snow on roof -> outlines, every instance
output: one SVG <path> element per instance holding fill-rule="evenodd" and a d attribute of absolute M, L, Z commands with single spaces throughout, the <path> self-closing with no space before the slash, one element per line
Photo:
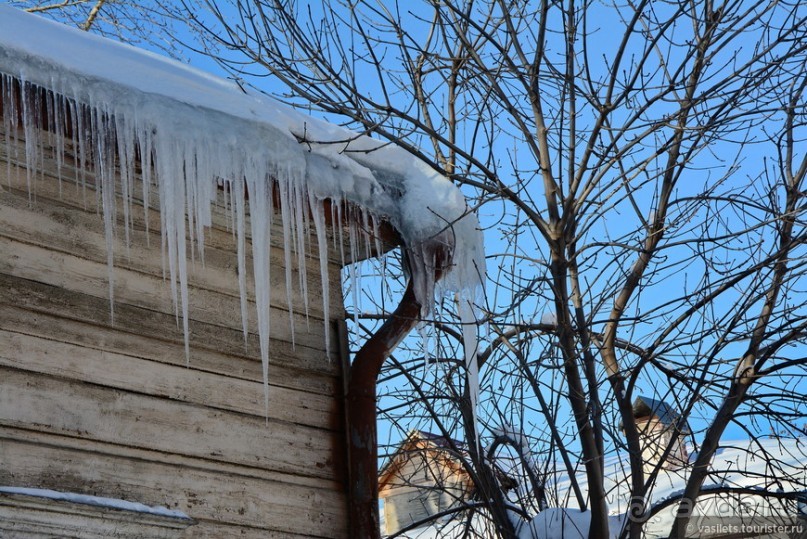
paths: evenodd
<path fill-rule="evenodd" d="M 258 322 L 265 371 L 268 360 L 269 300 L 267 250 L 274 197 L 279 195 L 286 246 L 286 266 L 295 257 L 303 261 L 307 242 L 302 240 L 302 230 L 316 230 L 318 250 L 326 250 L 322 200 L 352 204 L 366 211 L 364 226 L 385 219 L 397 229 L 410 250 L 417 297 L 427 314 L 434 302 L 434 251 L 445 248 L 452 256 L 453 266 L 439 286 L 469 300 L 479 296 L 484 278 L 484 256 L 478 223 L 460 191 L 446 178 L 401 149 L 299 113 L 263 95 L 245 92 L 238 85 L 164 57 L 71 28 L 0 4 L 0 74 L 8 89 L 13 79 L 22 81 L 22 92 L 33 92 L 32 85 L 52 91 L 54 112 L 75 120 L 80 133 L 74 135 L 81 163 L 92 168 L 100 191 L 111 259 L 115 204 L 110 194 L 134 177 L 137 155 L 153 159 L 152 167 L 144 167 L 144 199 L 152 183 L 159 191 L 161 219 L 174 300 L 183 313 L 187 341 L 187 311 L 188 307 L 186 246 L 190 240 L 203 240 L 218 182 L 225 182 L 233 194 L 232 205 L 241 246 L 247 205 L 251 216 Z M 25 130 L 28 172 L 35 175 L 38 161 L 37 127 L 45 114 L 22 101 L 22 126 L 16 126 L 15 99 L 6 91 L 3 95 L 6 125 Z M 121 176 L 117 179 L 114 168 L 91 156 L 118 156 Z M 324 298 L 328 298 L 327 256 L 320 256 Z M 242 280 L 242 315 L 246 332 L 246 294 Z M 130 201 L 126 197 L 123 210 L 128 213 Z M 247 258 L 239 251 L 239 265 Z M 325 304 L 326 332 L 329 308 Z M 78 143 L 83 137 L 93 144 Z"/>
<path fill-rule="evenodd" d="M 417 455 L 420 458 L 426 458 L 422 452 L 427 451 L 431 452 L 435 451 L 443 453 L 445 458 L 436 463 L 437 466 L 449 466 L 455 471 L 462 470 L 461 458 L 467 457 L 466 446 L 463 442 L 442 435 L 415 429 L 409 432 L 406 438 L 399 443 L 394 452 L 390 453 L 379 471 L 379 487 L 382 492 L 389 482 L 394 482 L 395 477 L 400 473 L 401 466 Z M 457 450 L 461 455 L 453 454 Z"/>
<path fill-rule="evenodd" d="M 425 163 L 397 147 L 303 114 L 262 94 L 248 93 L 234 82 L 212 75 L 166 57 L 59 24 L 5 5 L 0 6 L 0 70 L 84 103 L 102 105 L 107 112 L 157 124 L 160 130 L 170 130 L 193 144 L 214 141 L 236 155 L 267 160 L 273 169 L 306 176 L 307 165 L 316 167 L 317 178 L 308 177 L 307 187 L 318 196 L 344 198 L 391 220 L 408 241 L 420 241 L 435 236 L 449 225 L 458 223 L 476 225 L 459 190 Z M 477 232 L 464 230 L 474 242 L 466 246 L 476 258 L 467 261 L 481 263 Z M 332 170 L 326 173 L 322 161 L 313 163 L 310 154 L 323 157 Z"/>
<path fill-rule="evenodd" d="M 651 419 L 654 417 L 665 427 L 674 427 L 679 428 L 682 434 L 689 434 L 690 430 L 686 421 L 678 425 L 681 415 L 675 408 L 661 400 L 643 396 L 638 396 L 632 405 L 634 418 L 643 421 Z M 620 430 L 624 429 L 623 421 L 620 421 L 619 426 Z"/>
<path fill-rule="evenodd" d="M 661 423 L 665 425 L 674 425 L 681 416 L 672 406 L 663 401 L 643 396 L 638 396 L 633 404 L 633 414 L 636 419 L 645 418 L 649 418 L 656 416 Z"/>

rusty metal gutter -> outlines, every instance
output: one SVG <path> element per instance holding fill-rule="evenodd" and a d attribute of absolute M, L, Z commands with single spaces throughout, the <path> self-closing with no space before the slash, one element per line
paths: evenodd
<path fill-rule="evenodd" d="M 346 400 L 348 456 L 348 504 L 350 535 L 351 539 L 380 539 L 378 491 L 377 392 L 377 382 L 383 363 L 420 320 L 421 305 L 415 297 L 413 280 L 410 276 L 406 290 L 399 305 L 377 332 L 370 337 L 356 354 L 348 373 Z M 437 263 L 434 268 L 436 281 L 441 277 L 446 264 L 440 263 L 450 259 L 450 249 L 437 251 Z"/>

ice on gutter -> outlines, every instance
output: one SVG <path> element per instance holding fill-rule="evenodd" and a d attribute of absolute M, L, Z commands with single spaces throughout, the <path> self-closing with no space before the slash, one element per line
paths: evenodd
<path fill-rule="evenodd" d="M 203 247 L 205 228 L 211 224 L 211 208 L 221 184 L 228 190 L 237 237 L 242 313 L 245 336 L 247 331 L 246 248 L 246 215 L 249 211 L 258 327 L 265 384 L 268 380 L 270 283 L 269 246 L 275 199 L 279 199 L 288 279 L 293 259 L 299 265 L 301 296 L 307 297 L 304 260 L 310 248 L 305 234 L 313 230 L 320 259 L 328 346 L 328 281 L 324 200 L 329 199 L 335 215 L 346 202 L 363 214 L 353 220 L 373 227 L 385 219 L 399 231 L 411 254 L 417 297 L 428 316 L 434 303 L 435 286 L 433 270 L 436 249 L 451 249 L 453 266 L 436 293 L 453 292 L 466 303 L 479 295 L 484 279 L 484 257 L 478 224 L 460 191 L 448 180 L 400 149 L 302 115 L 262 95 L 245 94 L 237 85 L 157 55 L 48 21 L 0 4 L 0 71 L 7 155 L 13 133 L 23 130 L 29 190 L 35 185 L 43 142 L 38 127 L 47 117 L 52 129 L 48 143 L 55 147 L 57 166 L 63 164 L 67 147 L 77 154 L 79 183 L 87 172 L 94 176 L 105 224 L 111 306 L 114 277 L 112 266 L 116 216 L 116 191 L 123 196 L 124 230 L 127 242 L 136 172 L 142 170 L 142 195 L 147 213 L 150 190 L 158 190 L 164 250 L 177 315 L 184 327 L 188 356 L 188 246 Z M 40 110 L 38 88 L 48 90 L 46 110 Z M 20 81 L 19 111 L 12 90 L 15 80 Z M 66 122 L 73 126 L 72 140 L 62 136 Z M 349 239 L 356 243 L 361 234 L 351 229 Z M 464 322 L 469 322 L 468 307 L 462 307 Z M 471 357 L 475 342 L 465 345 Z"/>

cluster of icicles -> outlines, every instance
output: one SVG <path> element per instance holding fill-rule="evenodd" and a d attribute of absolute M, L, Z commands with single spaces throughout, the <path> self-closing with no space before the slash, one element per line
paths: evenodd
<path fill-rule="evenodd" d="M 332 186 L 335 163 L 306 152 L 293 137 L 280 137 L 256 123 L 237 122 L 214 110 L 195 111 L 205 119 L 197 125 L 188 125 L 187 118 L 194 118 L 194 111 L 176 111 L 189 105 L 153 100 L 144 109 L 142 101 L 129 102 L 103 93 L 75 98 L 63 84 L 47 90 L 16 77 L 0 74 L 7 161 L 25 163 L 29 192 L 34 194 L 36 178 L 42 171 L 45 148 L 52 153 L 58 178 L 93 187 L 103 215 L 107 254 L 110 304 L 114 318 L 114 248 L 117 235 L 116 224 L 122 217 L 124 242 L 128 247 L 134 201 L 141 199 L 147 227 L 150 197 L 157 192 L 162 236 L 163 263 L 167 270 L 177 318 L 183 324 L 186 354 L 189 358 L 188 319 L 188 255 L 197 256 L 203 264 L 205 229 L 211 224 L 212 208 L 223 192 L 237 243 L 238 275 L 244 336 L 248 333 L 247 228 L 251 237 L 257 323 L 267 408 L 271 286 L 269 256 L 273 218 L 282 224 L 288 309 L 292 319 L 293 264 L 299 269 L 298 287 L 304 304 L 308 305 L 305 258 L 318 255 L 321 275 L 326 351 L 330 357 L 328 249 L 326 207 L 331 221 L 348 225 L 334 227 L 333 242 L 345 262 L 345 246 L 355 252 L 381 252 L 380 245 L 369 245 L 379 237 L 377 213 L 350 199 L 350 186 Z M 472 389 L 476 387 L 476 328 L 468 294 L 460 303 Z M 434 291 L 433 271 L 422 271 L 412 278 L 424 279 L 419 299 L 430 312 Z M 372 199 L 384 209 L 382 193 L 366 193 L 358 198 Z M 14 154 L 23 142 L 14 137 L 24 138 L 24 156 Z M 123 215 L 118 215 L 116 196 L 121 198 Z M 359 288 L 354 281 L 351 287 L 354 292 Z M 343 182 L 348 169 L 337 182 Z"/>

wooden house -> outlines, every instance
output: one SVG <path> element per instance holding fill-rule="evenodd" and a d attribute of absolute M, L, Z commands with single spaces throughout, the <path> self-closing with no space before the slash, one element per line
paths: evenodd
<path fill-rule="evenodd" d="M 393 535 L 406 528 L 416 537 L 422 533 L 427 535 L 437 527 L 450 538 L 468 523 L 466 510 L 474 504 L 474 499 L 477 494 L 473 479 L 467 469 L 470 456 L 464 443 L 444 436 L 415 429 L 397 447 L 379 472 L 379 497 L 383 507 L 384 520 L 381 531 L 385 535 Z M 497 462 L 490 462 L 497 480 L 505 491 L 514 491 L 520 486 L 513 474 L 516 470 L 514 463 L 507 462 L 508 472 Z M 471 514 L 474 530 L 478 533 L 495 533 L 487 520 L 477 518 Z"/>
<path fill-rule="evenodd" d="M 657 466 L 669 470 L 676 470 L 685 467 L 689 459 L 686 443 L 686 436 L 691 434 L 685 424 L 681 425 L 681 415 L 671 406 L 661 400 L 640 396 L 633 402 L 633 411 L 639 433 L 641 437 L 642 457 L 646 474 L 651 473 Z"/>
<path fill-rule="evenodd" d="M 453 507 L 461 506 L 472 498 L 473 490 L 472 480 L 462 462 L 464 449 L 461 442 L 423 431 L 412 431 L 398 447 L 381 470 L 379 478 L 379 497 L 383 504 L 384 520 L 384 534 L 390 535 L 406 527 L 429 519 Z"/>
<path fill-rule="evenodd" d="M 320 142 L 329 136 L 345 140 L 345 132 L 307 118 L 185 66 L 0 5 L 0 537 L 358 537 L 348 521 L 348 441 L 345 403 L 348 368 L 340 274 L 343 264 L 390 247 L 379 238 L 404 241 L 414 233 L 394 211 L 395 200 L 405 198 L 414 160 L 395 154 L 378 170 L 366 146 L 357 158 Z M 318 133 L 319 142 L 306 141 L 304 133 Z M 352 135 L 358 145 L 372 142 Z"/>

